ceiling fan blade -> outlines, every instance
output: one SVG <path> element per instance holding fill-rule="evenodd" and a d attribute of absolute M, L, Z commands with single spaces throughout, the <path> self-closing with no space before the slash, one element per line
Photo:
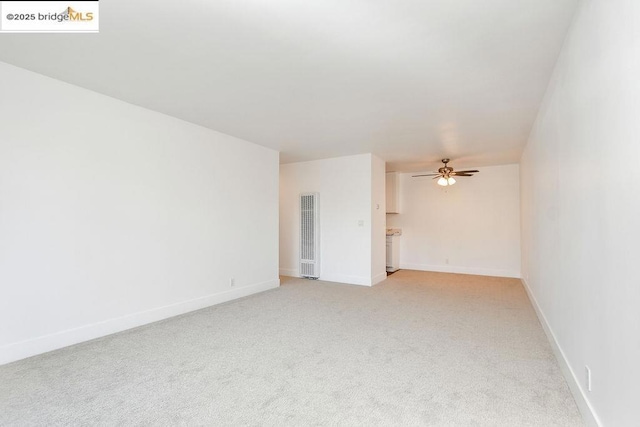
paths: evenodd
<path fill-rule="evenodd" d="M 438 176 L 441 174 L 432 173 L 434 174 L 430 174 L 416 175 L 415 175 L 411 177 L 415 177 L 432 176 Z"/>
<path fill-rule="evenodd" d="M 465 170 L 461 171 L 455 171 L 453 172 L 457 174 L 472 173 L 477 173 L 480 171 L 476 170 Z"/>
<path fill-rule="evenodd" d="M 473 176 L 473 174 L 465 173 L 453 173 L 450 175 L 458 177 L 459 176 Z"/>
<path fill-rule="evenodd" d="M 442 177 L 443 176 L 439 174 L 435 176 L 431 179 L 437 179 Z"/>

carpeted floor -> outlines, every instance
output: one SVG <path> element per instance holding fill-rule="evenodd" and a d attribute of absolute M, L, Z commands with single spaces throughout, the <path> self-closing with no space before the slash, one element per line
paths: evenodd
<path fill-rule="evenodd" d="M 520 281 L 513 279 L 408 271 L 399 271 L 374 288 L 286 278 L 278 289 L 0 367 L 0 425 L 296 425 L 576 426 L 583 425 L 575 404 Z"/>

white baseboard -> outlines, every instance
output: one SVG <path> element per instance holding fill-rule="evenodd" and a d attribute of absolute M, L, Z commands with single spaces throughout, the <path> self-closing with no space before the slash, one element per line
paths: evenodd
<path fill-rule="evenodd" d="M 385 280 L 386 280 L 387 276 L 386 270 L 385 272 L 379 274 L 374 276 L 372 279 L 372 286 L 380 283 Z"/>
<path fill-rule="evenodd" d="M 300 277 L 300 275 L 297 269 L 292 269 L 280 268 L 279 271 L 279 275 L 283 276 L 294 277 Z"/>
<path fill-rule="evenodd" d="M 499 269 L 479 268 L 443 265 L 430 265 L 406 263 L 400 263 L 400 269 L 439 272 L 477 275 L 499 277 L 516 278 L 520 278 L 521 275 L 519 271 L 515 271 Z"/>
<path fill-rule="evenodd" d="M 319 280 L 324 281 L 347 284 L 365 286 L 371 286 L 378 283 L 386 278 L 386 273 L 383 275 L 379 275 L 381 279 L 377 276 L 373 278 L 363 276 L 323 274 L 321 272 Z M 283 276 L 294 277 L 300 277 L 298 270 L 282 268 L 279 269 L 279 274 Z"/>
<path fill-rule="evenodd" d="M 342 275 L 321 275 L 320 280 L 346 284 L 356 285 L 363 286 L 372 286 L 372 278 L 364 276 Z"/>
<path fill-rule="evenodd" d="M 591 426 L 598 427 L 602 425 L 595 411 L 591 405 L 581 384 L 570 365 L 547 320 L 529 286 L 526 280 L 522 278 L 522 283 L 548 339 L 565 378 L 567 382 L 581 414 L 587 426 Z"/>
<path fill-rule="evenodd" d="M 280 283 L 279 279 L 276 279 L 210 295 L 127 315 L 120 317 L 82 326 L 27 340 L 10 344 L 0 347 L 0 365 L 6 364 L 15 361 L 47 352 L 101 337 L 161 320 L 229 301 L 278 287 Z"/>

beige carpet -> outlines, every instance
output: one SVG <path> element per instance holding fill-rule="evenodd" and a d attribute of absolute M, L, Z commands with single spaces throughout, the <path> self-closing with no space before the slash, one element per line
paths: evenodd
<path fill-rule="evenodd" d="M 519 280 L 476 276 L 400 271 L 373 288 L 285 278 L 279 289 L 0 367 L 0 425 L 319 425 L 566 426 L 582 425 L 575 403 Z"/>

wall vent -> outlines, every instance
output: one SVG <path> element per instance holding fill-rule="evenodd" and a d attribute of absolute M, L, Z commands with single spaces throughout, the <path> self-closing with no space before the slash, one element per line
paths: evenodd
<path fill-rule="evenodd" d="M 319 246 L 319 193 L 302 193 L 300 196 L 300 277 L 316 279 L 320 277 Z"/>

